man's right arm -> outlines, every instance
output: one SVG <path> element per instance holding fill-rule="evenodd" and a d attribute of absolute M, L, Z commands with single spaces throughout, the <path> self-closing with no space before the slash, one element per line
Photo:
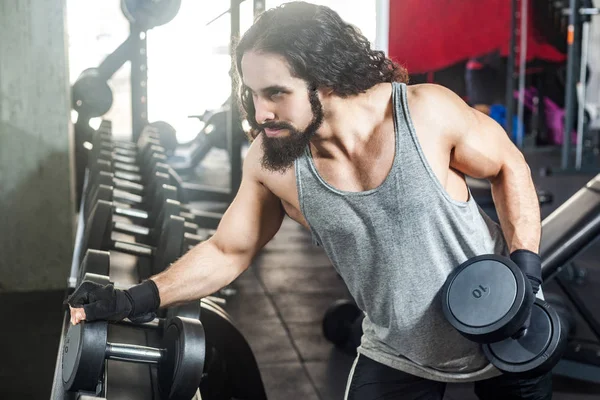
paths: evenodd
<path fill-rule="evenodd" d="M 113 304 L 99 304 L 98 307 L 116 311 L 117 305 L 131 302 L 133 316 L 138 315 L 136 304 L 146 311 L 153 309 L 159 300 L 161 308 L 167 307 L 205 297 L 216 292 L 236 279 L 248 266 L 259 250 L 270 241 L 279 229 L 285 214 L 279 199 L 260 180 L 261 156 L 260 137 L 251 145 L 244 162 L 242 182 L 234 200 L 224 214 L 215 234 L 208 240 L 199 244 L 164 271 L 150 278 L 151 282 L 146 282 L 125 292 L 115 290 L 109 295 L 102 301 Z M 90 298 L 98 298 L 95 293 L 92 297 L 82 288 L 77 289 L 68 304 L 79 307 L 71 310 L 72 322 L 77 323 L 86 318 L 86 313 L 81 307 L 88 309 L 95 306 L 89 303 Z M 158 288 L 158 299 L 156 294 Z"/>
<path fill-rule="evenodd" d="M 210 239 L 196 246 L 165 271 L 151 278 L 157 284 L 162 308 L 204 297 L 214 293 L 234 280 L 247 268 L 258 251 L 267 244 L 280 228 L 284 215 L 284 211 L 279 199 L 261 183 L 257 176 L 257 169 L 261 167 L 258 157 L 258 143 L 254 143 L 245 161 L 242 182 L 236 197 L 224 215 L 214 236 Z"/>

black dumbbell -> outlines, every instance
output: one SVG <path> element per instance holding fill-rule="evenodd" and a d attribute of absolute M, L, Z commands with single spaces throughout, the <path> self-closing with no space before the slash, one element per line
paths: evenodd
<path fill-rule="evenodd" d="M 81 278 L 78 283 L 87 280 L 95 282 L 104 285 L 111 283 L 109 278 L 110 266 L 110 253 L 106 251 L 88 249 L 80 265 L 78 273 Z M 194 319 L 200 319 L 200 301 L 191 301 L 193 302 L 184 303 L 177 306 L 169 307 L 166 311 L 165 318 L 176 316 L 184 317 Z M 205 299 L 222 304 L 224 300 L 208 295 Z M 114 285 L 119 289 L 129 289 L 129 287 Z"/>
<path fill-rule="evenodd" d="M 171 200 L 176 201 L 178 194 L 176 189 L 170 185 L 162 185 L 161 189 L 153 196 L 150 204 L 144 201 L 142 197 L 117 190 L 107 185 L 99 185 L 97 189 L 90 199 L 85 209 L 89 209 L 98 198 L 107 201 L 121 202 L 125 201 L 130 204 L 145 204 L 150 210 L 147 214 L 135 209 L 130 217 L 143 219 L 148 218 L 152 219 L 157 214 L 155 210 L 160 209 L 166 200 Z M 222 218 L 223 214 L 212 212 L 193 209 L 178 202 L 180 210 L 176 215 L 183 217 L 187 222 L 195 224 L 200 228 L 213 230 L 217 228 Z M 188 230 L 191 234 L 193 231 Z M 129 216 L 124 214 L 122 216 Z"/>
<path fill-rule="evenodd" d="M 204 328 L 199 320 L 177 316 L 161 321 L 155 321 L 155 324 L 147 324 L 147 327 L 159 326 L 164 330 L 161 348 L 115 343 L 108 342 L 108 321 L 83 322 L 69 326 L 64 343 L 62 361 L 62 376 L 64 388 L 68 391 L 95 390 L 102 375 L 105 360 L 109 359 L 137 363 L 156 364 L 158 368 L 158 386 L 163 398 L 189 400 L 197 393 L 203 374 L 206 346 Z"/>
<path fill-rule="evenodd" d="M 156 184 L 148 188 L 148 194 L 144 196 L 139 195 L 115 188 L 110 182 L 110 180 L 102 178 L 98 181 L 98 185 L 87 193 L 85 200 L 84 211 L 84 217 L 86 220 L 90 210 L 94 205 L 98 198 L 113 202 L 120 203 L 124 206 L 132 206 L 150 211 L 152 215 L 156 215 L 154 211 L 161 208 L 165 199 L 177 200 L 177 192 L 175 188 L 169 185 L 161 184 L 159 180 Z M 110 193 L 110 199 L 106 198 Z"/>
<path fill-rule="evenodd" d="M 354 352 L 360 343 L 361 332 L 356 332 L 357 326 L 359 329 L 364 315 L 354 302 L 345 299 L 338 300 L 328 307 L 324 315 L 322 322 L 322 329 L 324 337 L 338 348 Z M 356 339 L 358 335 L 358 344 Z"/>
<path fill-rule="evenodd" d="M 181 256 L 183 247 L 185 230 L 183 218 L 176 216 L 170 216 L 162 228 L 157 246 L 152 246 L 129 242 L 112 240 L 113 222 L 113 207 L 112 203 L 99 200 L 94 207 L 87 221 L 81 249 L 113 250 L 137 256 L 149 258 L 152 262 L 152 274 L 160 273 Z"/>
<path fill-rule="evenodd" d="M 126 204 L 118 204 L 117 200 L 123 200 L 124 192 L 116 190 L 110 186 L 104 185 L 100 185 L 91 198 L 85 208 L 85 216 L 88 216 L 88 211 L 97 200 L 102 200 L 112 202 L 119 208 L 118 214 L 130 218 L 153 221 L 163 207 L 168 201 L 172 205 L 170 209 L 176 215 L 183 217 L 186 222 L 186 232 L 194 233 L 200 228 L 212 230 L 216 229 L 222 217 L 222 214 L 211 212 L 191 209 L 182 205 L 176 199 L 176 189 L 169 185 L 163 185 L 161 189 L 154 198 L 153 204 L 146 204 L 150 208 L 149 212 L 137 209 L 128 208 Z M 124 194 L 133 197 L 139 202 L 142 202 L 141 197 L 133 195 Z"/>
<path fill-rule="evenodd" d="M 560 359 L 566 347 L 567 322 L 560 319 L 555 310 L 544 301 L 538 298 L 534 299 L 529 281 L 519 267 L 508 258 L 496 255 L 482 255 L 470 259 L 453 270 L 442 288 L 442 301 L 443 313 L 451 325 L 467 338 L 483 345 L 483 351 L 490 362 L 504 373 L 515 373 L 534 376 L 549 371 Z M 531 310 L 530 327 L 523 334 L 521 330 Z"/>
<path fill-rule="evenodd" d="M 183 181 L 177 173 L 167 162 L 167 158 L 160 155 L 160 159 L 157 158 L 150 161 L 154 164 L 150 165 L 156 169 L 152 172 L 157 171 L 166 173 L 170 176 L 172 185 L 176 186 L 180 195 L 180 199 L 184 202 L 186 202 L 186 196 Z M 141 175 L 130 172 L 118 170 L 107 172 L 114 172 L 116 177 L 133 181 L 138 182 L 142 179 Z M 110 133 L 103 133 L 95 140 L 100 140 L 104 147 L 108 146 L 113 148 L 114 142 L 110 141 L 111 137 Z M 122 155 L 134 156 L 136 155 L 135 150 L 130 149 L 136 149 L 136 145 L 132 143 L 126 143 L 129 147 L 130 150 L 123 149 L 118 153 Z M 152 140 L 153 146 L 158 141 L 162 144 L 162 137 L 158 134 L 155 136 L 151 136 L 151 139 L 145 139 L 148 140 Z M 138 143 L 143 142 L 145 137 L 143 134 L 138 142 Z M 169 151 L 163 145 L 161 153 L 164 151 Z M 138 148 L 143 146 L 143 144 L 138 144 Z M 108 153 L 102 153 L 105 155 Z"/>

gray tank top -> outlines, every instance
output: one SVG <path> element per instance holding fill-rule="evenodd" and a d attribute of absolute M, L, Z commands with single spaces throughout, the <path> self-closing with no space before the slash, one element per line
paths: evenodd
<path fill-rule="evenodd" d="M 449 382 L 474 381 L 499 375 L 499 371 L 488 363 L 478 345 L 464 338 L 445 320 L 441 308 L 440 289 L 452 269 L 471 257 L 489 253 L 508 255 L 507 246 L 500 227 L 483 212 L 470 195 L 468 202 L 456 201 L 450 197 L 428 164 L 418 140 L 408 111 L 405 84 L 392 83 L 392 92 L 396 145 L 392 168 L 383 183 L 375 189 L 359 192 L 346 192 L 332 187 L 318 174 L 309 147 L 294 164 L 301 211 L 309 226 L 314 240 L 324 248 L 334 267 L 343 279 L 356 302 L 365 315 L 360 353 L 383 364 L 423 378 Z"/>

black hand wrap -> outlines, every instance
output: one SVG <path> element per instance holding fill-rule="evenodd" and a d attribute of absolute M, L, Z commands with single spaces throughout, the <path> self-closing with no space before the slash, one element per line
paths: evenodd
<path fill-rule="evenodd" d="M 160 297 L 155 283 L 151 280 L 147 280 L 126 290 L 115 289 L 112 284 L 106 285 L 101 285 L 97 283 L 86 281 L 82 282 L 80 285 L 66 301 L 71 307 L 78 308 L 83 307 L 85 312 L 87 321 L 102 320 L 117 322 L 127 317 L 134 322 L 145 322 L 154 319 L 157 311 L 160 305 Z"/>
<path fill-rule="evenodd" d="M 539 255 L 529 250 L 520 249 L 513 252 L 510 256 L 511 260 L 519 267 L 530 281 L 534 294 L 537 294 L 542 283 L 541 259 Z"/>
<path fill-rule="evenodd" d="M 539 255 L 528 250 L 520 249 L 511 253 L 510 258 L 515 263 L 528 279 L 531 284 L 533 295 L 533 301 L 535 301 L 535 297 L 542 283 L 541 259 Z M 517 338 L 525 334 L 530 324 L 531 312 L 530 312 L 525 321 L 522 327 L 513 338 Z"/>

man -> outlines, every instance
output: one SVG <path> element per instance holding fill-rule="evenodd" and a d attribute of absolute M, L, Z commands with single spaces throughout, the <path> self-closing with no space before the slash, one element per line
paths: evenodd
<path fill-rule="evenodd" d="M 452 269 L 473 256 L 489 253 L 509 255 L 539 268 L 540 213 L 530 171 L 522 155 L 495 121 L 467 106 L 458 96 L 443 87 L 432 85 L 406 86 L 406 71 L 377 51 L 371 50 L 368 40 L 329 8 L 303 3 L 290 3 L 262 14 L 241 40 L 235 52 L 241 87 L 241 98 L 254 139 L 244 162 L 242 183 L 236 197 L 225 214 L 215 235 L 189 252 L 168 269 L 127 291 L 84 283 L 71 298 L 73 324 L 82 320 L 139 318 L 167 306 L 198 299 L 218 291 L 242 273 L 260 249 L 276 234 L 286 214 L 308 229 L 325 250 L 359 306 L 366 314 L 363 338 L 345 390 L 347 399 L 415 398 L 442 399 L 446 382 L 476 381 L 476 391 L 480 398 L 550 398 L 551 392 L 550 375 L 526 380 L 506 377 L 488 363 L 478 345 L 462 337 L 444 319 L 438 292 Z M 490 179 L 502 229 L 483 214 L 470 195 L 464 175 Z"/>

